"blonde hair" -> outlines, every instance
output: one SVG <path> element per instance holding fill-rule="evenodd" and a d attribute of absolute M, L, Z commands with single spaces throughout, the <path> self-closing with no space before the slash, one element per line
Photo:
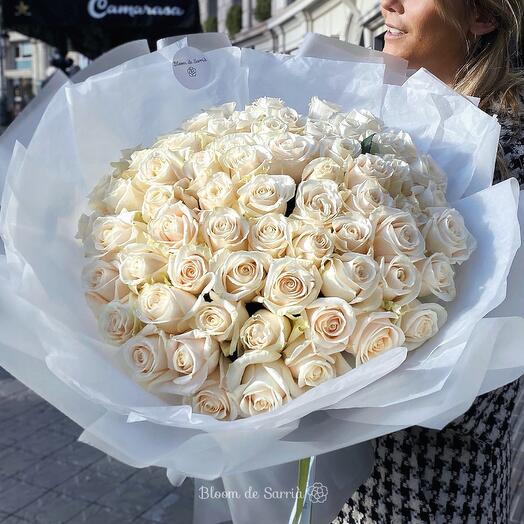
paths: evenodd
<path fill-rule="evenodd" d="M 477 97 L 481 99 L 480 107 L 489 112 L 513 116 L 516 126 L 520 126 L 522 115 L 522 106 L 520 102 L 521 91 L 524 85 L 524 75 L 519 67 L 522 63 L 522 57 L 520 53 L 523 43 L 522 29 L 524 21 L 524 11 L 523 0 L 435 0 L 442 17 L 453 25 L 463 34 L 467 50 L 465 63 L 455 77 L 455 89 L 463 94 Z M 482 14 L 496 26 L 494 32 L 478 37 L 463 33 L 462 19 L 471 13 Z M 505 179 L 509 175 L 503 156 L 503 152 L 500 147 L 497 166 Z"/>

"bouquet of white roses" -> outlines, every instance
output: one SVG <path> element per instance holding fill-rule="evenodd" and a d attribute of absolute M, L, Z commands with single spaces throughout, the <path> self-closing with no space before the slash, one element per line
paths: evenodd
<path fill-rule="evenodd" d="M 16 145 L 3 194 L 0 225 L 7 255 L 0 260 L 1 364 L 85 428 L 81 439 L 136 467 L 165 466 L 173 483 L 189 476 L 229 486 L 266 483 L 276 487 L 296 482 L 294 460 L 318 454 L 317 477 L 329 487 L 329 504 L 315 505 L 315 521 L 329 521 L 367 472 L 363 441 L 414 424 L 440 427 L 464 411 L 477 394 L 520 376 L 523 365 L 517 342 L 523 333 L 523 319 L 483 318 L 505 300 L 508 276 L 519 245 L 518 186 L 511 180 L 490 188 L 499 127 L 495 120 L 421 70 L 400 86 L 384 86 L 384 64 L 267 54 L 230 47 L 204 52 L 195 65 L 209 68 L 197 87 L 172 75 L 182 61 L 176 44 L 57 91 L 27 147 Z M 213 514 L 195 514 L 207 524 L 230 518 L 243 523 L 265 500 L 232 500 L 213 503 Z M 262 513 L 268 522 L 286 522 L 293 500 L 266 503 Z M 90 192 L 92 209 L 79 225 L 84 247 L 74 238 Z M 523 314 L 508 299 L 503 314 Z M 127 151 L 109 173 L 108 167 L 122 150 Z"/>

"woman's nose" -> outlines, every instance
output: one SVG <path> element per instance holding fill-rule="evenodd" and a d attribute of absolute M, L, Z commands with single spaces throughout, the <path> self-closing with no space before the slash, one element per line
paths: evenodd
<path fill-rule="evenodd" d="M 396 12 L 402 14 L 404 11 L 403 1 L 401 0 L 381 0 L 381 6 L 382 10 L 390 12 Z"/>

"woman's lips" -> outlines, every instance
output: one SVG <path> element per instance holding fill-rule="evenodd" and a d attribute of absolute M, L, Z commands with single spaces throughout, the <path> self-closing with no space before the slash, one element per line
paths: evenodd
<path fill-rule="evenodd" d="M 396 39 L 404 37 L 406 34 L 406 32 L 395 27 L 394 26 L 386 25 L 387 30 L 385 34 L 385 38 L 392 39 Z"/>

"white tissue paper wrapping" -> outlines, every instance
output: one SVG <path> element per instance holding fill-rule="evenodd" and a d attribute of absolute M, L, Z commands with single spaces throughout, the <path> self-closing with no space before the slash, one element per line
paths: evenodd
<path fill-rule="evenodd" d="M 328 503 L 313 505 L 313 522 L 330 522 L 352 491 L 367 477 L 373 462 L 369 439 L 415 424 L 440 428 L 464 412 L 478 394 L 499 387 L 521 375 L 524 365 L 524 355 L 518 342 L 524 334 L 524 315 L 516 264 L 508 278 L 517 285 L 507 290 L 506 281 L 520 243 L 517 183 L 511 180 L 490 188 L 489 166 L 493 166 L 499 129 L 497 122 L 422 70 L 402 86 L 384 86 L 385 63 L 360 63 L 301 56 L 290 57 L 228 47 L 205 52 L 212 69 L 212 82 L 197 91 L 180 86 L 171 71 L 172 45 L 156 53 L 141 56 L 75 85 L 63 85 L 51 100 L 29 144 L 16 144 L 11 160 L 0 213 L 0 229 L 8 256 L 0 258 L 0 333 L 0 364 L 86 429 L 80 439 L 135 467 L 154 465 L 167 468 L 170 480 L 177 485 L 187 476 L 198 478 L 197 487 L 238 488 L 289 490 L 296 486 L 296 459 L 317 455 L 316 479 L 329 487 Z M 149 143 L 201 109 L 233 100 L 240 106 L 260 96 L 277 96 L 304 113 L 313 94 L 341 104 L 344 110 L 365 107 L 380 115 L 388 125 L 409 130 L 420 150 L 434 155 L 450 176 L 450 195 L 478 242 L 478 250 L 459 270 L 457 300 L 448 307 L 449 320 L 438 336 L 410 355 L 398 347 L 345 375 L 311 390 L 275 413 L 224 423 L 182 407 L 169 406 L 134 383 L 111 358 L 113 352 L 98 337 L 94 321 L 80 289 L 81 247 L 74 239 L 78 217 L 85 209 L 86 195 L 123 149 Z M 204 501 L 195 497 L 195 522 L 210 524 L 230 519 L 236 524 L 250 521 L 255 510 L 263 523 L 287 522 L 294 501 L 290 499 Z M 498 306 L 499 317 L 483 318 Z"/>

